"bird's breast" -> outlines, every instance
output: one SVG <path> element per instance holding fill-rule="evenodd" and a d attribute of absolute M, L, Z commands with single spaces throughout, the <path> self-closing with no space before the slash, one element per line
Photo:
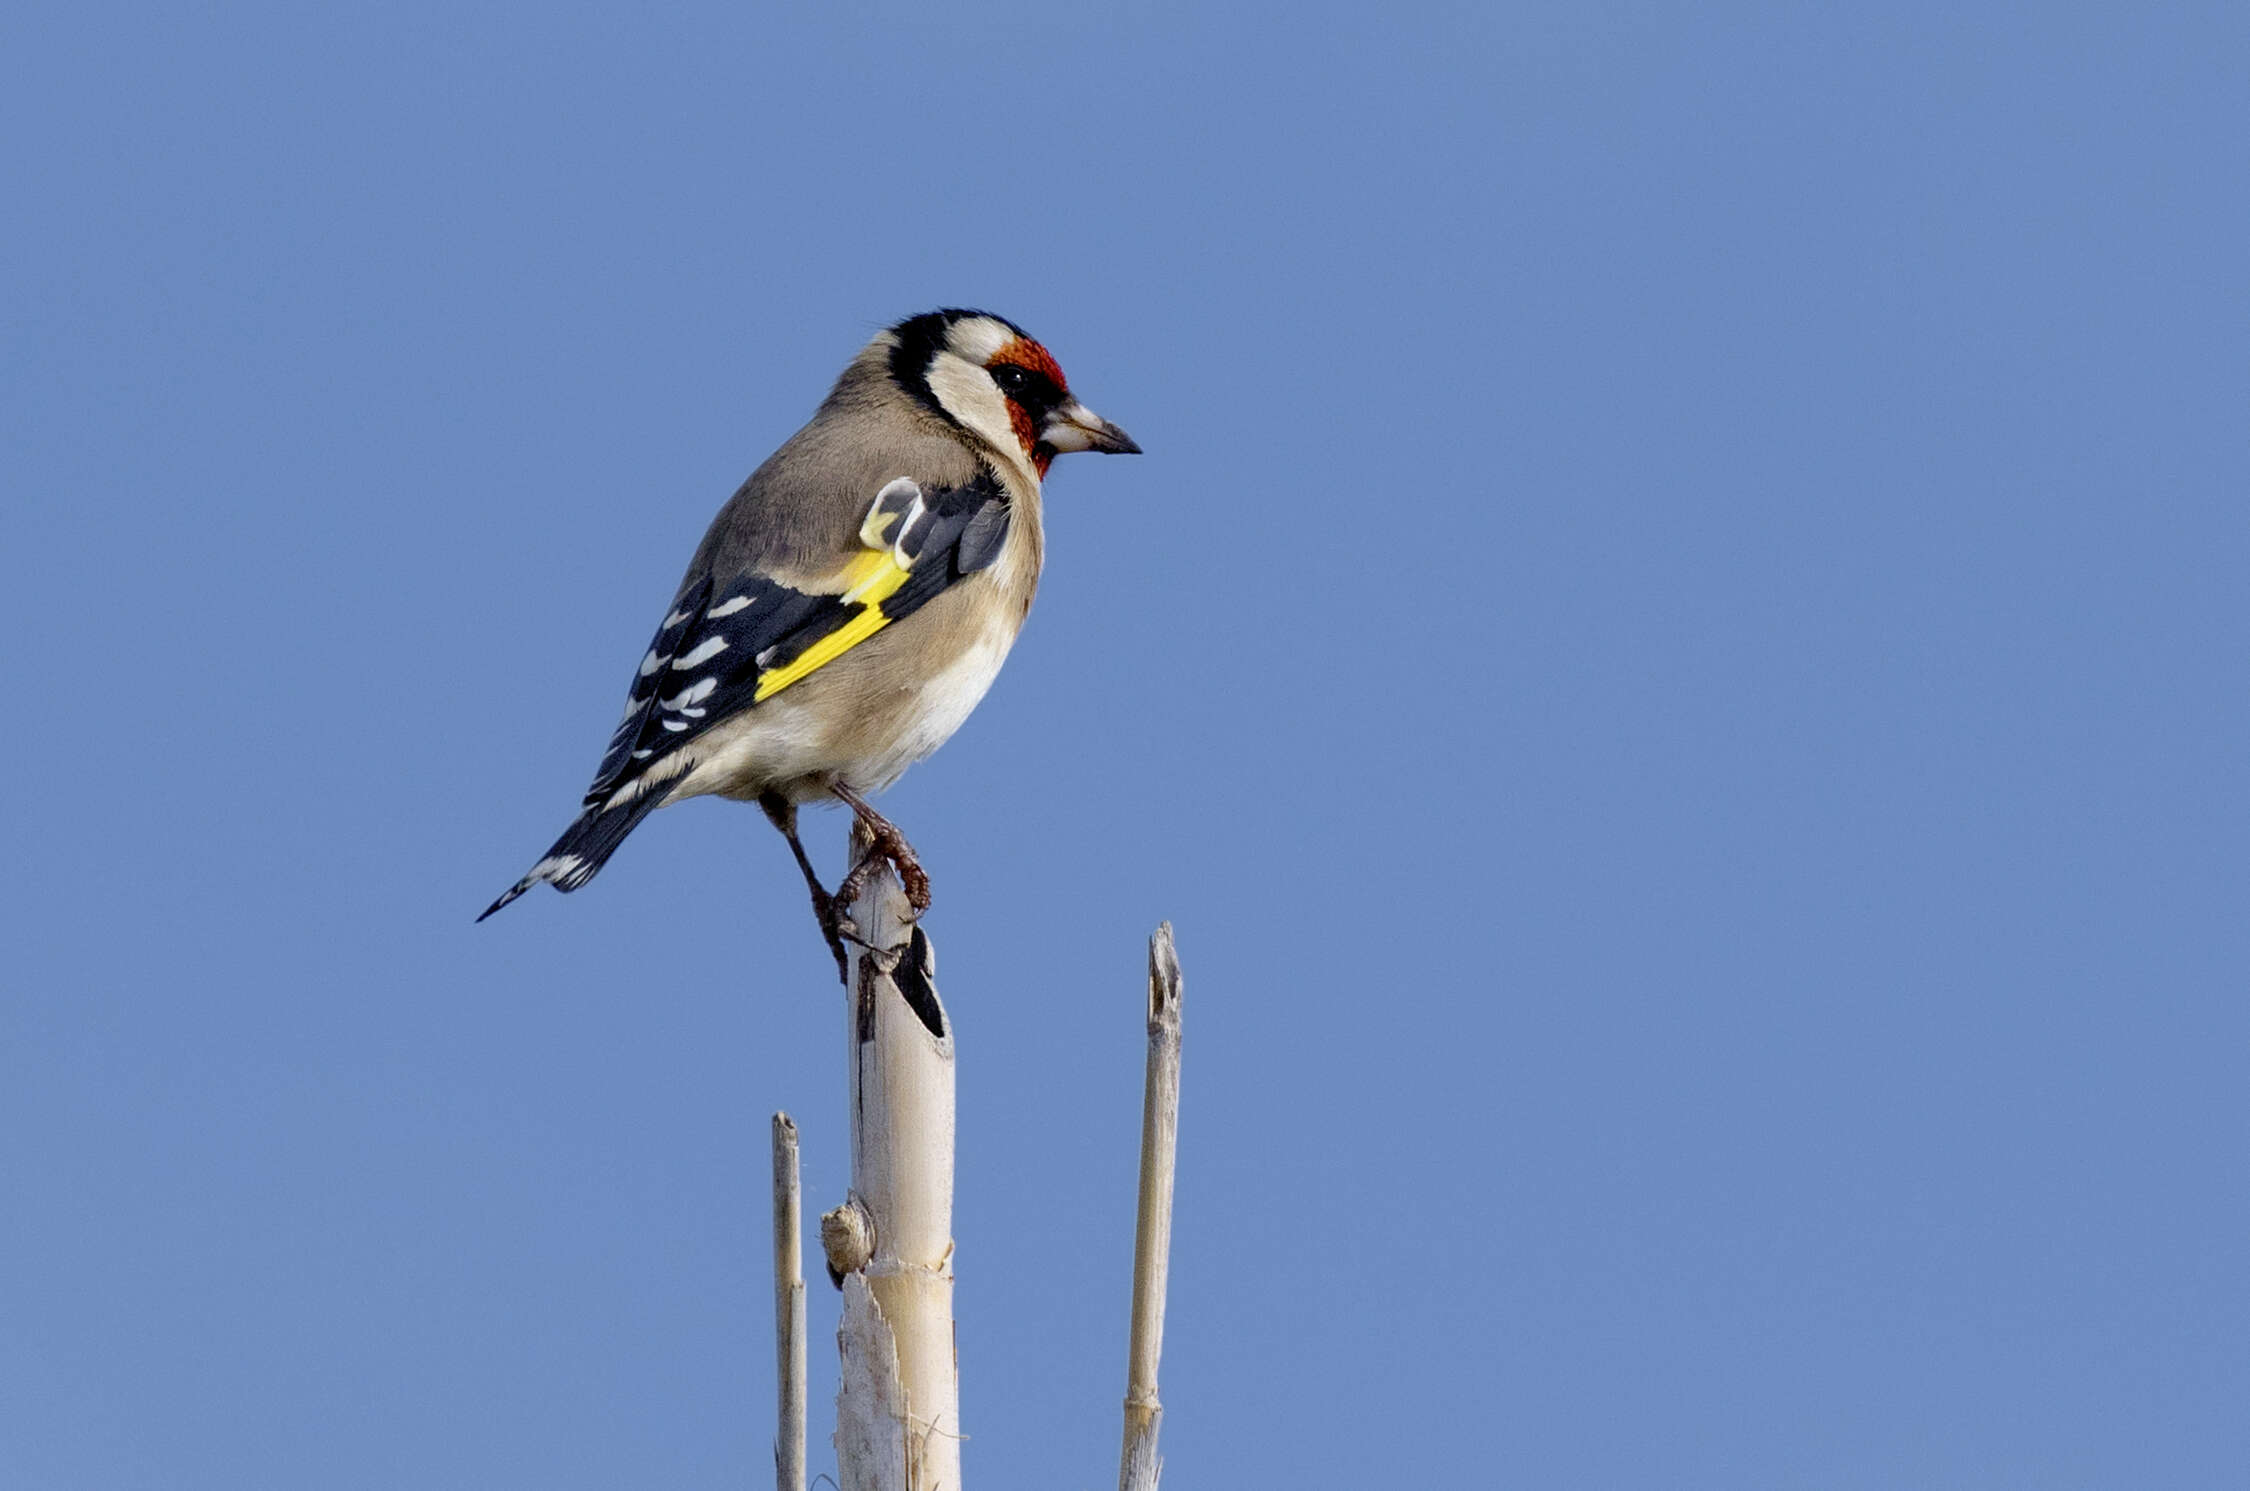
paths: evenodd
<path fill-rule="evenodd" d="M 750 799 L 774 789 L 802 802 L 827 796 L 826 780 L 836 776 L 864 793 L 881 791 L 955 735 L 993 684 L 1031 607 L 1043 552 L 1036 490 L 1026 499 L 1016 493 L 1008 536 L 993 564 L 956 582 L 924 606 L 873 635 L 808 676 L 714 729 L 694 747 L 703 762 L 675 796 L 710 792 Z"/>
<path fill-rule="evenodd" d="M 874 789 L 886 786 L 913 764 L 934 752 L 956 733 L 992 686 L 1012 644 L 1016 628 L 993 627 L 950 662 L 918 684 L 914 707 L 904 715 L 900 737 L 878 760 L 865 764 Z"/>

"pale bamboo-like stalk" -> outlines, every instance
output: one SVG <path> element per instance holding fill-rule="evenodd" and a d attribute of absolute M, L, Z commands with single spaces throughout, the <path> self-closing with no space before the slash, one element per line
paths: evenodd
<path fill-rule="evenodd" d="M 1162 923 L 1150 940 L 1147 999 L 1147 1052 L 1128 1369 L 1119 1491 L 1157 1491 L 1162 1467 L 1157 1444 L 1162 1415 L 1157 1379 L 1162 1343 L 1175 1178 L 1182 1027 L 1181 1004 L 1183 986 L 1170 923 Z"/>
<path fill-rule="evenodd" d="M 774 1447 L 777 1491 L 805 1491 L 807 1341 L 806 1298 L 801 1259 L 801 1198 L 798 1132 L 787 1113 L 777 1111 L 772 1120 L 775 1325 L 777 1354 L 777 1435 Z"/>
<path fill-rule="evenodd" d="M 823 1240 L 844 1292 L 836 1447 L 842 1491 L 960 1491 L 960 1432 L 950 1270 L 955 1117 L 954 1046 L 949 1022 L 932 981 L 935 960 L 927 938 L 909 919 L 909 908 L 894 876 L 885 868 L 846 912 L 857 931 L 846 982 L 853 1174 L 851 1199 L 823 1219 Z M 867 851 L 864 834 L 853 833 L 853 859 Z"/>

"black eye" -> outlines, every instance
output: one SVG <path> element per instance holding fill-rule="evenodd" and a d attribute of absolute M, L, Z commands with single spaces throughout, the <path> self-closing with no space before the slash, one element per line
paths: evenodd
<path fill-rule="evenodd" d="M 1031 376 L 1026 370 L 1018 366 L 1005 364 L 991 371 L 993 378 L 1002 391 L 1011 397 L 1017 397 L 1028 391 L 1031 385 Z"/>

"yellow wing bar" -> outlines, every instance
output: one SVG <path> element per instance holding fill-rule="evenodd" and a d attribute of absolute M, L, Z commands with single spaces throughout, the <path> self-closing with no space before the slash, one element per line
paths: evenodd
<path fill-rule="evenodd" d="M 760 676 L 752 699 L 760 703 L 819 669 L 891 624 L 892 618 L 883 613 L 881 603 L 902 586 L 911 572 L 894 547 L 887 546 L 857 555 L 845 569 L 843 602 L 860 604 L 861 610 L 837 629 L 825 635 L 788 664 Z"/>
<path fill-rule="evenodd" d="M 898 478 L 886 483 L 877 495 L 861 525 L 858 538 L 865 549 L 846 565 L 841 577 L 843 604 L 861 606 L 857 613 L 784 666 L 759 677 L 752 702 L 761 702 L 829 663 L 881 630 L 895 619 L 885 614 L 881 603 L 897 591 L 909 576 L 914 556 L 909 550 L 914 528 L 929 514 L 920 488 L 912 479 Z"/>

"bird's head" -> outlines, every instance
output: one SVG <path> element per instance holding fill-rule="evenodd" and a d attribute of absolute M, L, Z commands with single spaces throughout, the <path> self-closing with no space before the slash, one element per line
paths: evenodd
<path fill-rule="evenodd" d="M 1086 450 L 1131 454 L 1141 449 L 1122 429 L 1092 411 L 1072 394 L 1062 371 L 1048 350 L 1006 319 L 978 311 L 951 308 L 914 317 L 891 328 L 890 372 L 894 380 L 920 403 L 1009 457 L 1025 460 L 1042 478 L 1057 453 Z"/>

